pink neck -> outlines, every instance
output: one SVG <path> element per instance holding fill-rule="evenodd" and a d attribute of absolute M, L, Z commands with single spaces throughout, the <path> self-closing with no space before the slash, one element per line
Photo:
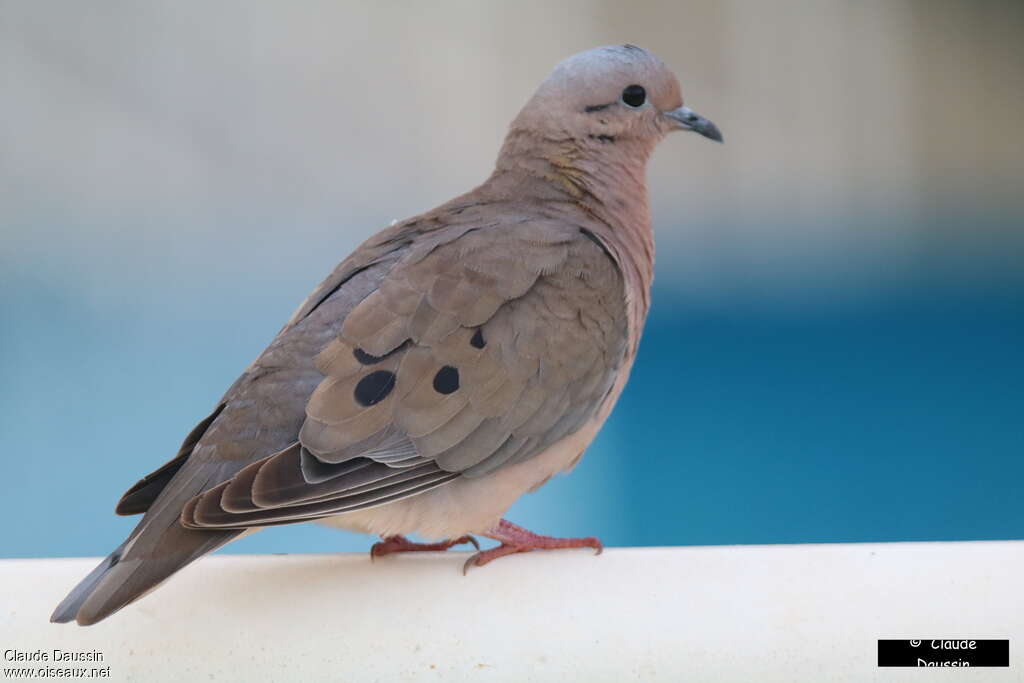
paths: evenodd
<path fill-rule="evenodd" d="M 656 142 L 634 139 L 602 140 L 597 138 L 556 140 L 541 139 L 530 133 L 513 130 L 506 139 L 493 174 L 487 184 L 503 194 L 523 192 L 540 200 L 547 211 L 556 217 L 576 222 L 602 240 L 619 264 L 625 279 L 626 295 L 630 313 L 631 345 L 634 352 L 650 303 L 650 288 L 653 278 L 654 245 L 645 177 L 646 164 Z"/>

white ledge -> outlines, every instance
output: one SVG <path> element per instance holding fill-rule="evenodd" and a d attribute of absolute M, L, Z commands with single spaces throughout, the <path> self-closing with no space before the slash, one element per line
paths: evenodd
<path fill-rule="evenodd" d="M 109 680 L 333 681 L 456 680 L 493 681 L 922 681 L 920 671 L 875 667 L 878 638 L 1010 638 L 1011 668 L 959 673 L 956 680 L 1012 681 L 1024 676 L 1023 541 L 1009 542 L 919 543 L 609 549 L 599 558 L 587 550 L 538 552 L 508 557 L 461 575 L 465 553 L 430 553 L 385 557 L 372 564 L 366 555 L 213 556 L 200 560 L 144 599 L 91 628 L 47 623 L 50 612 L 68 590 L 97 563 L 96 559 L 0 560 L 4 618 L 0 628 L 0 652 L 100 651 L 102 663 L 21 664 L 28 667 L 109 666 Z"/>

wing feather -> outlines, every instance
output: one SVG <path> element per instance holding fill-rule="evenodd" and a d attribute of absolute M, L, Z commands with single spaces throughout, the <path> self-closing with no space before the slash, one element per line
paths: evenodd
<path fill-rule="evenodd" d="M 357 305 L 342 322 L 337 336 L 317 355 L 316 366 L 325 376 L 309 399 L 297 443 L 244 468 L 234 478 L 192 499 L 182 514 L 183 525 L 196 528 L 241 528 L 318 518 L 399 500 L 465 477 L 479 477 L 532 457 L 587 422 L 601 404 L 622 367 L 627 341 L 626 305 L 621 275 L 602 249 L 572 226 L 541 220 L 520 220 L 511 225 L 483 223 L 472 205 L 455 214 L 449 227 L 416 238 L 374 292 Z"/>

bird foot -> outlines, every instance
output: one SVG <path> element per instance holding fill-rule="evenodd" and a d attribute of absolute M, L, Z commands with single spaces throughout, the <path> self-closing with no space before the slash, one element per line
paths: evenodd
<path fill-rule="evenodd" d="M 383 540 L 374 544 L 370 550 L 371 561 L 375 558 L 395 553 L 404 552 L 439 551 L 444 551 L 456 545 L 465 544 L 472 544 L 478 551 L 480 547 L 476 539 L 469 535 L 434 543 L 415 543 L 402 536 L 383 537 Z"/>
<path fill-rule="evenodd" d="M 536 534 L 502 519 L 494 530 L 482 535 L 500 542 L 499 546 L 473 554 L 462 567 L 465 575 L 471 566 L 482 566 L 497 558 L 512 554 L 527 552 L 537 549 L 556 549 L 589 547 L 595 549 L 597 555 L 602 553 L 603 545 L 597 537 L 571 538 L 558 538 Z"/>

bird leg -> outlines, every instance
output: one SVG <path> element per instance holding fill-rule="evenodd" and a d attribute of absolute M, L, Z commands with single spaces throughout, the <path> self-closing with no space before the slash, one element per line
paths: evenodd
<path fill-rule="evenodd" d="M 467 535 L 434 543 L 419 543 L 413 542 L 400 535 L 382 537 L 382 541 L 375 543 L 370 550 L 371 562 L 374 558 L 401 552 L 434 551 L 444 551 L 456 545 L 465 544 L 472 544 L 478 551 L 480 547 L 475 538 Z"/>
<path fill-rule="evenodd" d="M 600 540 L 595 537 L 573 538 L 557 538 L 535 534 L 506 520 L 502 519 L 496 528 L 482 535 L 501 542 L 497 547 L 476 553 L 468 559 L 463 568 L 464 575 L 471 566 L 481 566 L 493 560 L 506 555 L 531 551 L 537 549 L 556 549 L 589 547 L 595 549 L 597 555 L 602 552 L 603 546 Z"/>

